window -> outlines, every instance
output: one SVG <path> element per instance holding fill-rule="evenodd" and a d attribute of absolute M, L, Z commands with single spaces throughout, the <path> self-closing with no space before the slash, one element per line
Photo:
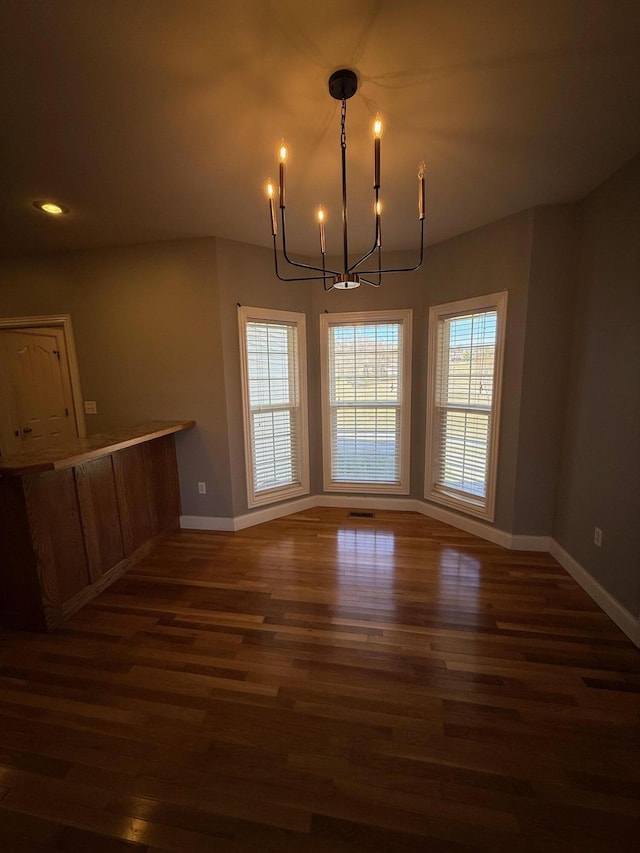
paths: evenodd
<path fill-rule="evenodd" d="M 411 310 L 321 315 L 324 473 L 325 489 L 332 491 L 409 493 L 410 370 L 411 360 Z"/>
<path fill-rule="evenodd" d="M 507 297 L 506 292 L 437 306 L 430 308 L 425 497 L 492 521 L 494 511 L 500 399 Z"/>
<path fill-rule="evenodd" d="M 245 436 L 248 506 L 252 507 L 308 493 L 309 489 L 306 384 L 305 316 L 302 314 L 241 306 L 239 311 L 240 345 Z"/>

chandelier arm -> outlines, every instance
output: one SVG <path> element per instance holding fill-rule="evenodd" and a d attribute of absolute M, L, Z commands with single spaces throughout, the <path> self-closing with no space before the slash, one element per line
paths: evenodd
<path fill-rule="evenodd" d="M 285 209 L 281 206 L 282 240 L 283 258 L 292 266 L 317 272 L 323 273 L 323 275 L 314 277 L 312 278 L 325 278 L 328 273 L 332 275 L 338 275 L 338 272 L 331 269 L 326 269 L 323 257 L 323 267 L 321 268 L 316 266 L 294 261 L 288 255 L 286 245 Z M 291 280 L 303 280 L 301 279 L 288 279 Z"/>
<path fill-rule="evenodd" d="M 326 289 L 326 281 L 331 279 L 331 276 L 326 274 L 332 272 L 327 270 L 323 271 L 318 269 L 318 272 L 323 272 L 323 275 L 301 277 L 287 278 L 281 275 L 279 270 L 278 261 L 276 239 L 276 235 L 273 236 L 274 254 L 274 264 L 275 274 L 278 279 L 285 282 L 307 281 L 316 280 L 322 280 L 325 285 L 325 291 Z M 309 269 L 314 270 L 314 267 L 308 267 Z"/>
<path fill-rule="evenodd" d="M 374 270 L 365 270 L 360 274 L 373 274 L 394 273 L 414 271 L 420 268 L 423 262 L 424 256 L 424 220 L 421 220 L 421 232 L 420 253 L 420 257 L 418 261 L 414 266 L 401 268 L 390 268 Z"/>
<path fill-rule="evenodd" d="M 382 283 L 382 278 L 381 269 L 382 265 L 381 256 L 381 246 L 379 243 L 377 247 L 378 251 L 378 260 L 377 281 L 373 281 L 367 278 L 361 278 L 361 280 L 373 287 L 380 287 Z"/>
<path fill-rule="evenodd" d="M 375 252 L 379 248 L 375 243 L 372 248 L 359 259 L 350 266 L 347 271 L 349 273 L 353 272 L 356 268 L 370 258 Z"/>
<path fill-rule="evenodd" d="M 379 187 L 374 187 L 375 193 L 375 202 L 374 209 L 376 210 L 375 223 L 375 235 L 373 244 L 370 250 L 363 255 L 348 268 L 347 272 L 350 273 L 372 256 L 376 250 L 381 248 L 381 243 L 380 224 L 378 208 L 379 200 Z"/>
<path fill-rule="evenodd" d="M 378 256 L 377 254 L 378 262 L 378 266 L 377 283 L 369 282 L 375 286 L 380 286 L 382 282 L 382 274 L 381 272 L 382 266 L 381 245 L 379 242 L 378 247 Z"/>

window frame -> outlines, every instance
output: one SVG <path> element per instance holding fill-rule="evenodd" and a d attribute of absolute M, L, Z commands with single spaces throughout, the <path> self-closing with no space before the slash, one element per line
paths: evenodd
<path fill-rule="evenodd" d="M 507 309 L 507 291 L 431 306 L 429 311 L 426 418 L 426 439 L 424 495 L 426 499 L 490 522 L 494 521 L 495 509 L 498 457 Z M 496 310 L 496 341 L 493 376 L 493 396 L 488 425 L 489 432 L 484 499 L 457 491 L 449 491 L 437 484 L 437 456 L 439 456 L 438 427 L 440 407 L 436 406 L 436 394 L 438 370 L 438 333 L 440 322 L 444 320 Z"/>
<path fill-rule="evenodd" d="M 322 406 L 323 487 L 325 492 L 366 493 L 373 494 L 410 494 L 410 467 L 412 352 L 412 309 L 330 313 L 320 314 L 321 388 Z M 333 480 L 332 475 L 332 448 L 329 369 L 329 332 L 331 326 L 345 325 L 395 323 L 402 323 L 401 388 L 400 402 L 397 407 L 400 415 L 400 426 L 397 433 L 401 443 L 400 452 L 400 477 L 397 483 L 351 481 Z"/>
<path fill-rule="evenodd" d="M 302 313 L 238 305 L 239 345 L 244 436 L 245 466 L 248 508 L 253 508 L 309 494 L 310 489 L 307 384 L 306 316 Z M 298 381 L 296 410 L 298 417 L 297 468 L 299 476 L 298 481 L 287 485 L 256 491 L 254 480 L 255 459 L 252 437 L 252 416 L 254 411 L 250 405 L 247 344 L 246 332 L 247 324 L 253 322 L 294 326 L 297 334 L 297 375 Z"/>

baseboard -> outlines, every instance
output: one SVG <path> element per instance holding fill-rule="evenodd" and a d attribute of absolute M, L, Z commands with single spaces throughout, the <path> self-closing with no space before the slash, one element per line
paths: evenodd
<path fill-rule="evenodd" d="M 315 495 L 316 506 L 320 506 L 340 508 L 365 509 L 388 511 L 417 511 L 419 501 L 409 498 L 397 497 L 371 497 L 359 495 L 333 494 Z"/>
<path fill-rule="evenodd" d="M 522 551 L 528 551 L 545 553 L 549 552 L 551 537 L 545 536 L 518 534 L 507 534 L 508 542 L 506 546 L 509 550 Z"/>
<path fill-rule="evenodd" d="M 230 517 L 189 516 L 184 515 L 180 517 L 180 528 L 188 530 L 231 532 L 235 530 L 234 523 L 234 518 Z"/>
<path fill-rule="evenodd" d="M 510 550 L 515 550 L 544 552 L 548 551 L 550 538 L 545 536 L 523 535 L 512 534 L 495 527 L 487 523 L 470 518 L 434 504 L 418 500 L 415 503 L 415 511 L 462 530 Z"/>
<path fill-rule="evenodd" d="M 640 647 L 640 620 L 625 608 L 578 562 L 556 541 L 552 539 L 550 543 L 549 552 L 557 561 L 576 581 L 594 601 L 630 639 L 635 645 Z"/>
<path fill-rule="evenodd" d="M 548 550 L 548 537 L 514 536 L 491 525 L 466 517 L 447 509 L 418 499 L 406 498 L 351 496 L 341 495 L 317 495 L 317 505 L 324 506 L 393 511 L 410 511 L 422 514 L 509 549 L 516 550 L 530 550 L 543 551 Z"/>
<path fill-rule="evenodd" d="M 416 500 L 416 511 L 426 516 L 450 525 L 478 537 L 507 548 L 509 537 L 508 533 L 483 522 L 464 516 L 440 506 L 422 501 Z"/>
<path fill-rule="evenodd" d="M 407 511 L 415 511 L 417 502 L 406 500 L 393 502 L 388 499 L 383 499 L 360 497 L 349 498 L 342 496 L 319 495 L 307 497 L 232 517 L 181 516 L 180 527 L 184 529 L 229 532 L 239 531 L 268 521 L 311 509 L 318 506 Z"/>
<path fill-rule="evenodd" d="M 440 521 L 511 550 L 549 551 L 550 537 L 519 535 L 514 535 L 485 523 L 460 515 L 450 510 L 414 498 L 379 497 L 339 494 L 322 494 L 302 498 L 229 518 L 196 516 L 181 516 L 181 525 L 183 529 L 218 531 L 237 531 L 298 512 L 308 510 L 318 506 L 389 511 L 413 511 Z"/>
<path fill-rule="evenodd" d="M 316 496 L 309 496 L 280 504 L 274 505 L 239 516 L 237 516 L 233 519 L 234 525 L 233 529 L 237 531 L 295 513 L 311 509 L 318 505 Z"/>
<path fill-rule="evenodd" d="M 307 510 L 319 505 L 316 497 L 307 497 L 272 506 L 238 516 L 230 517 L 181 516 L 179 526 L 183 529 L 229 532 L 237 531 L 298 512 Z"/>

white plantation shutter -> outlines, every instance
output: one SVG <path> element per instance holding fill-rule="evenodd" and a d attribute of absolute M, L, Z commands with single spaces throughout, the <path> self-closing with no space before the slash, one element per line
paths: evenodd
<path fill-rule="evenodd" d="M 446 488 L 485 498 L 489 430 L 493 393 L 493 376 L 495 361 L 496 327 L 496 310 L 443 319 L 438 324 L 438 367 L 436 381 L 436 405 L 439 411 L 437 427 L 439 434 L 437 467 L 439 472 L 438 483 Z"/>
<path fill-rule="evenodd" d="M 427 497 L 462 506 L 468 511 L 488 517 L 493 514 L 497 432 L 497 417 L 503 346 L 503 315 L 506 308 L 506 294 L 500 294 L 498 300 L 488 297 L 431 309 L 430 336 L 430 380 L 428 409 L 430 417 L 427 457 Z"/>
<path fill-rule="evenodd" d="M 410 312 L 371 312 L 370 315 L 332 315 L 324 318 L 323 340 L 326 347 L 325 364 L 325 423 L 326 487 L 373 491 L 405 491 L 408 479 L 408 381 L 407 347 L 410 353 Z"/>
<path fill-rule="evenodd" d="M 251 418 L 251 432 L 254 460 L 254 487 L 256 491 L 290 485 L 299 481 L 298 460 L 295 451 L 298 443 L 297 438 L 298 378 L 297 373 L 297 328 L 291 325 L 252 321 L 246 324 L 246 339 L 249 395 Z"/>
<path fill-rule="evenodd" d="M 240 318 L 245 418 L 245 446 L 248 466 L 247 475 L 250 506 L 308 491 L 306 419 L 306 403 L 302 378 L 304 360 L 300 356 L 305 343 L 300 339 L 304 329 L 303 316 L 292 313 L 240 308 Z"/>

